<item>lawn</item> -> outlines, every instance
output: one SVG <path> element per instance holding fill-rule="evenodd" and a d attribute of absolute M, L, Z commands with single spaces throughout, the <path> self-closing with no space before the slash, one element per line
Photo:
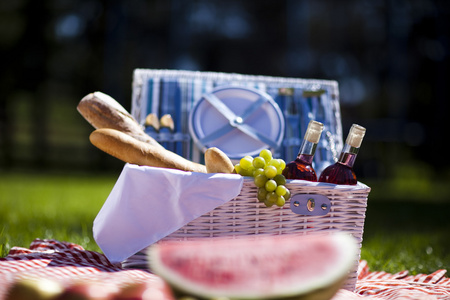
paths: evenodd
<path fill-rule="evenodd" d="M 92 175 L 42 174 L 29 174 L 17 173 L 15 174 L 0 174 L 0 218 L 1 222 L 0 233 L 0 255 L 4 257 L 12 246 L 20 246 L 27 247 L 36 238 L 43 238 L 54 239 L 76 243 L 90 250 L 100 251 L 92 236 L 92 224 L 94 219 L 113 186 L 115 181 L 115 175 L 102 175 L 96 176 Z"/>
<path fill-rule="evenodd" d="M 72 242 L 81 245 L 87 250 L 100 251 L 92 236 L 92 223 L 111 190 L 119 174 L 97 175 L 78 174 L 0 173 L 0 256 L 5 257 L 12 246 L 28 247 L 35 238 L 46 238 Z M 371 270 L 381 270 L 394 273 L 406 269 L 413 274 L 422 273 L 430 273 L 438 269 L 450 268 L 450 241 L 449 237 L 450 221 L 448 214 L 450 210 L 450 203 L 442 201 L 428 201 L 388 199 L 380 193 L 373 192 L 369 197 L 362 253 L 362 258 L 368 261 Z"/>

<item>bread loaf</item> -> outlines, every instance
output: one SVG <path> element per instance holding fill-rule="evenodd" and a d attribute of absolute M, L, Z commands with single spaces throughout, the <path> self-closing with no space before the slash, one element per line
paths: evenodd
<path fill-rule="evenodd" d="M 139 140 L 150 144 L 156 147 L 163 148 L 157 141 L 145 133 L 142 127 L 132 116 L 126 109 L 110 96 L 101 92 L 94 92 L 84 97 L 79 103 L 77 109 L 84 118 L 96 129 L 105 128 L 109 128 L 117 130 L 127 134 Z"/>
<path fill-rule="evenodd" d="M 157 167 L 176 169 L 186 171 L 206 173 L 207 171 L 205 166 L 186 159 L 169 150 L 140 141 L 132 137 L 127 134 L 115 129 L 105 128 L 101 128 L 92 132 L 90 136 L 90 140 L 92 144 L 101 150 L 127 163 Z"/>
<path fill-rule="evenodd" d="M 219 149 L 215 147 L 210 147 L 205 152 L 205 165 L 208 173 L 232 173 L 234 169 L 234 166 L 229 158 L 224 152 Z"/>

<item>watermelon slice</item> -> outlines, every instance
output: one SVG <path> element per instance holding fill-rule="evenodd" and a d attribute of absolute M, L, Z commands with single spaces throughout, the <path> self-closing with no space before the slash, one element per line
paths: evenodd
<path fill-rule="evenodd" d="M 287 235 L 282 236 L 246 237 L 231 239 L 213 238 L 179 242 L 173 241 L 160 242 L 148 248 L 148 258 L 150 269 L 169 283 L 175 290 L 188 295 L 209 299 L 220 297 L 226 297 L 230 299 L 331 299 L 346 279 L 350 269 L 354 266 L 357 253 L 357 247 L 355 239 L 350 235 L 341 233 L 299 236 Z"/>

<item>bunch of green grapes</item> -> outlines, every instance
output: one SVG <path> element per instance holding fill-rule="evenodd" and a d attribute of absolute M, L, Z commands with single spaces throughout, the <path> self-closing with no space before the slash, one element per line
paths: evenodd
<path fill-rule="evenodd" d="M 271 151 L 264 148 L 257 157 L 247 156 L 243 157 L 235 167 L 235 172 L 243 176 L 249 176 L 254 177 L 254 183 L 258 188 L 257 197 L 260 202 L 263 202 L 268 207 L 275 205 L 282 207 L 291 195 L 289 189 L 286 188 L 286 178 L 281 174 L 286 165 L 285 161 L 281 159 L 277 159 L 273 158 Z"/>

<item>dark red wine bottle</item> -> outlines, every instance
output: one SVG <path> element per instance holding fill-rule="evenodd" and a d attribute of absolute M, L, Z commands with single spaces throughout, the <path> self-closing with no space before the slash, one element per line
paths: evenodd
<path fill-rule="evenodd" d="M 295 179 L 311 181 L 317 181 L 317 176 L 315 171 L 312 165 L 313 159 L 316 149 L 318 143 L 323 129 L 323 124 L 319 122 L 311 120 L 309 123 L 303 140 L 296 159 L 286 165 L 286 166 L 282 173 L 286 179 Z"/>
<path fill-rule="evenodd" d="M 359 125 L 353 124 L 351 128 L 347 137 L 346 142 L 343 149 L 337 162 L 329 166 L 323 170 L 319 178 L 319 182 L 324 182 L 336 184 L 349 185 L 357 185 L 357 178 L 353 168 L 354 163 L 363 139 L 365 134 L 366 129 Z"/>

